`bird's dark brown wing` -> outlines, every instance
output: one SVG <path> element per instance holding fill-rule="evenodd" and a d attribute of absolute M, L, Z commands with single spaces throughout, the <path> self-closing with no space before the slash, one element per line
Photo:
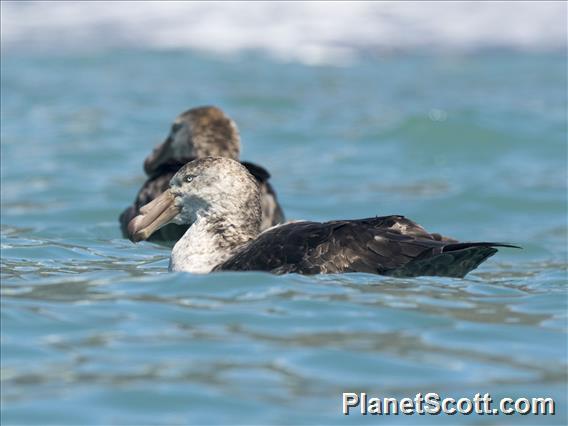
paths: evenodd
<path fill-rule="evenodd" d="M 266 182 L 270 177 L 270 175 L 268 171 L 262 167 L 250 162 L 245 161 L 241 161 L 241 163 L 259 182 Z"/>
<path fill-rule="evenodd" d="M 261 229 L 265 229 L 284 222 L 285 218 L 283 210 L 278 201 L 276 193 L 269 181 L 270 175 L 268 171 L 262 167 L 250 162 L 240 162 L 256 179 L 259 183 L 261 192 L 261 198 L 262 216 Z"/>
<path fill-rule="evenodd" d="M 491 247 L 492 243 L 469 243 L 454 244 L 442 241 L 434 237 L 417 224 L 401 216 L 388 216 L 357 220 L 334 221 L 325 223 L 307 222 L 299 222 L 282 225 L 261 234 L 259 238 L 216 269 L 221 270 L 258 270 L 279 273 L 298 273 L 307 274 L 353 272 L 362 272 L 398 276 L 436 275 L 461 277 L 497 251 Z M 447 252 L 443 249 L 447 246 L 451 248 Z M 490 246 L 476 246 L 482 244 Z"/>

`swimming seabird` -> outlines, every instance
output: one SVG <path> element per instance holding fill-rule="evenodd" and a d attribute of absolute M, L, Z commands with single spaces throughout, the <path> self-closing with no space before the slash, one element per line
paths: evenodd
<path fill-rule="evenodd" d="M 209 157 L 190 162 L 180 169 L 171 180 L 169 189 L 153 201 L 140 209 L 140 214 L 129 223 L 129 231 L 133 241 L 145 240 L 164 225 L 170 223 L 193 224 L 173 248 L 170 260 L 170 270 L 198 273 L 226 270 L 248 270 L 305 274 L 362 272 L 402 277 L 427 275 L 462 277 L 498 251 L 495 247 L 514 247 L 507 244 L 484 242 L 470 242 L 462 243 L 427 232 L 424 228 L 403 216 L 388 216 L 354 220 L 338 220 L 322 223 L 305 221 L 282 224 L 261 232 L 261 213 L 260 192 L 257 180 L 239 163 L 230 159 Z"/>
<path fill-rule="evenodd" d="M 190 109 L 179 115 L 172 124 L 171 132 L 163 143 L 157 146 L 144 162 L 144 169 L 148 178 L 139 191 L 133 204 L 123 211 L 119 218 L 123 236 L 128 237 L 128 223 L 139 214 L 139 208 L 150 202 L 162 193 L 167 190 L 171 179 L 180 168 L 189 161 L 210 156 L 231 158 L 238 161 L 240 150 L 240 138 L 237 126 L 223 111 L 215 107 L 208 106 Z M 284 222 L 283 212 L 278 202 L 275 191 L 269 182 L 270 175 L 264 168 L 249 162 L 241 162 L 255 178 L 260 185 L 262 214 L 261 229 L 266 229 L 274 225 Z M 152 236 L 152 241 L 176 241 L 183 236 L 188 227 L 187 223 L 182 225 L 170 224 Z"/>

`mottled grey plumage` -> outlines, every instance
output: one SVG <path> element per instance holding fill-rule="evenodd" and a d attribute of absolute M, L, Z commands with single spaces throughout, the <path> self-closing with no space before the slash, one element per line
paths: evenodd
<path fill-rule="evenodd" d="M 498 251 L 494 247 L 515 247 L 506 244 L 483 242 L 460 243 L 452 239 L 429 233 L 419 225 L 402 216 L 389 216 L 355 220 L 340 220 L 323 223 L 313 222 L 296 222 L 277 226 L 260 233 L 260 194 L 257 182 L 240 163 L 225 158 L 206 158 L 188 163 L 172 179 L 171 186 L 163 202 L 143 208 L 142 214 L 132 221 L 129 227 L 135 241 L 145 238 L 168 221 L 193 224 L 172 250 L 171 269 L 200 273 L 225 270 L 253 270 L 277 273 L 298 273 L 305 274 L 363 272 L 401 277 L 428 275 L 462 277 Z"/>
<path fill-rule="evenodd" d="M 169 188 L 170 180 L 183 165 L 197 158 L 202 158 L 211 156 L 231 158 L 238 161 L 240 150 L 240 137 L 236 124 L 217 107 L 200 107 L 191 109 L 179 115 L 174 122 L 170 133 L 164 142 L 156 147 L 150 155 L 145 159 L 144 170 L 149 177 L 138 192 L 133 204 L 123 211 L 119 219 L 123 236 L 128 237 L 128 223 L 139 214 L 139 208 L 148 203 Z M 261 192 L 262 218 L 261 229 L 266 229 L 277 224 L 284 222 L 284 215 L 272 186 L 268 181 L 271 175 L 263 168 L 247 161 L 242 163 L 259 182 Z M 152 242 L 174 242 L 181 238 L 189 226 L 170 224 L 160 230 L 151 237 Z"/>

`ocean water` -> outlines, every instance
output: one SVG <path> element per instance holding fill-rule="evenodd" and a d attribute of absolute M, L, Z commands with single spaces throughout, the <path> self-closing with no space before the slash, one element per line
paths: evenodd
<path fill-rule="evenodd" d="M 567 420 L 567 150 L 566 55 L 559 53 L 498 51 L 473 54 L 365 54 L 343 66 L 313 66 L 278 60 L 262 53 L 241 53 L 229 56 L 185 50 L 109 49 L 91 52 L 47 52 L 12 49 L 1 55 L 1 364 L 2 424 L 358 424 L 378 422 L 389 424 L 565 424 Z M 362 274 L 318 276 L 274 276 L 263 273 L 219 273 L 203 276 L 167 272 L 169 249 L 149 243 L 133 244 L 121 238 L 117 218 L 143 183 L 142 160 L 164 138 L 174 117 L 184 109 L 205 104 L 219 105 L 240 125 L 244 158 L 267 167 L 288 219 L 323 220 L 403 213 L 430 230 L 465 240 L 505 241 L 523 246 L 523 250 L 504 249 L 464 279 L 431 278 L 398 279 Z M 378 418 L 341 414 L 341 392 L 366 392 L 371 396 L 404 398 L 431 391 L 456 399 L 489 392 L 493 398 L 553 397 L 558 405 L 555 416 L 394 416 Z"/>

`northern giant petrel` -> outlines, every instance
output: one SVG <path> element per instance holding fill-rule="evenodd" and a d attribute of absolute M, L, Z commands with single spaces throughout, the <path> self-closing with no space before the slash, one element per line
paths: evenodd
<path fill-rule="evenodd" d="M 140 209 L 140 214 L 130 222 L 128 229 L 133 241 L 145 240 L 167 223 L 191 224 L 189 229 L 173 248 L 170 260 L 170 270 L 203 273 L 225 270 L 248 270 L 305 274 L 363 272 L 402 277 L 426 275 L 462 277 L 498 251 L 495 247 L 515 247 L 507 244 L 486 242 L 457 242 L 428 232 L 419 225 L 402 216 L 388 216 L 354 220 L 337 220 L 323 223 L 313 222 L 293 222 L 277 226 L 261 232 L 261 193 L 258 182 L 242 164 L 228 158 L 208 157 L 190 162 L 180 169 L 171 180 L 169 189 L 153 201 Z"/>

